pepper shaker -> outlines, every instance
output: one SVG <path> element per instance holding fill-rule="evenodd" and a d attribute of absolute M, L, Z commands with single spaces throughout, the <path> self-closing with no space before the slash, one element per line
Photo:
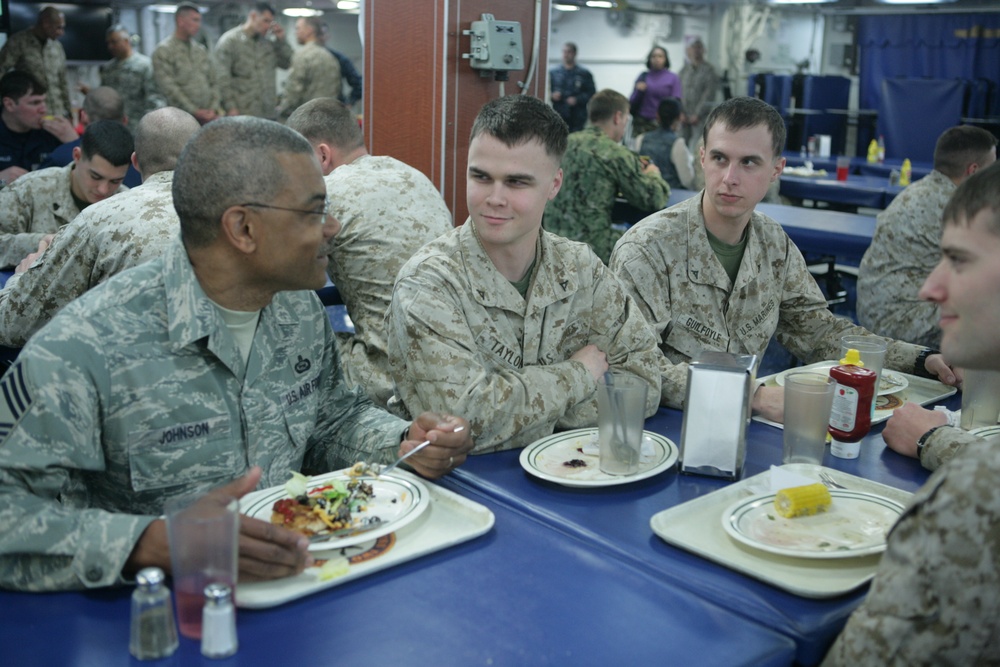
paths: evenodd
<path fill-rule="evenodd" d="M 231 588 L 227 585 L 219 583 L 211 583 L 204 589 L 205 601 L 203 612 L 201 654 L 210 658 L 223 658 L 228 657 L 236 653 L 238 646 L 235 621 L 235 613 L 232 597 Z"/>
<path fill-rule="evenodd" d="M 179 644 L 170 591 L 164 584 L 164 573 L 160 568 L 150 567 L 141 570 L 136 577 L 137 587 L 132 595 L 129 651 L 131 655 L 140 660 L 158 659 L 172 655 L 177 649 Z"/>

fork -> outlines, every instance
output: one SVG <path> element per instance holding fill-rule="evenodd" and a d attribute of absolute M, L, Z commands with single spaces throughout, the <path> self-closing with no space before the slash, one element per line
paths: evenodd
<path fill-rule="evenodd" d="M 397 467 L 402 462 L 431 444 L 430 440 L 426 440 L 421 443 L 389 465 L 379 469 L 376 473 L 376 477 L 387 473 Z M 462 432 L 464 430 L 464 426 L 458 426 L 451 432 L 456 433 Z"/>
<path fill-rule="evenodd" d="M 828 487 L 834 489 L 846 489 L 848 488 L 839 483 L 834 480 L 831 475 L 825 471 L 820 471 L 819 476 L 822 482 Z"/>

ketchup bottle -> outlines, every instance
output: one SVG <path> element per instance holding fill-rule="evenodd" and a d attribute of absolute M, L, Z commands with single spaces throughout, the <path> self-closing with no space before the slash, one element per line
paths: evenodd
<path fill-rule="evenodd" d="M 858 458 L 860 451 L 860 441 L 870 429 L 877 374 L 873 371 L 865 368 L 858 351 L 854 349 L 849 349 L 839 365 L 831 368 L 830 375 L 837 383 L 835 390 L 828 430 L 832 437 L 831 454 L 838 457 L 848 459 Z"/>

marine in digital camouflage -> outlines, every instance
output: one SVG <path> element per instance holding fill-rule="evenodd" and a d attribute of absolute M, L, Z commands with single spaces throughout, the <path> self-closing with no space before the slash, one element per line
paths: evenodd
<path fill-rule="evenodd" d="M 859 323 L 880 334 L 935 348 L 940 347 L 941 331 L 938 325 L 938 305 L 918 298 L 918 291 L 940 259 L 941 217 L 946 205 L 957 186 L 950 178 L 935 170 L 909 186 L 892 201 L 888 208 L 878 214 L 874 236 L 861 262 L 857 287 L 857 314 Z"/>
<path fill-rule="evenodd" d="M 534 272 L 526 301 L 495 267 L 476 236 L 473 222 L 468 223 L 422 247 L 401 270 L 394 291 L 387 321 L 390 362 L 398 393 L 410 415 L 434 409 L 462 415 L 470 422 L 476 445 L 475 454 L 525 446 L 559 428 L 589 427 L 597 424 L 596 382 L 581 362 L 569 361 L 570 356 L 590 343 L 605 351 L 610 368 L 635 374 L 649 382 L 646 416 L 653 414 L 658 403 L 660 362 L 653 334 L 632 301 L 627 298 L 616 278 L 585 245 L 540 231 Z"/>
<path fill-rule="evenodd" d="M 0 191 L 0 263 L 0 267 L 14 266 L 31 253 L 36 251 L 41 240 L 46 234 L 53 234 L 76 217 L 80 212 L 71 193 L 71 170 L 75 167 L 72 163 L 64 167 L 54 167 L 25 174 Z M 118 192 L 127 191 L 128 187 L 121 185 Z"/>
<path fill-rule="evenodd" d="M 719 79 L 714 67 L 709 63 L 704 61 L 696 65 L 688 60 L 681 69 L 679 73 L 682 91 L 682 109 L 684 114 L 688 116 L 698 115 L 698 124 L 682 123 L 681 132 L 692 152 L 696 149 L 698 141 L 702 136 L 705 122 L 711 110 L 720 86 Z"/>
<path fill-rule="evenodd" d="M 908 667 L 959 667 L 1000 664 L 1000 473 L 1000 442 L 980 441 L 968 444 L 956 457 L 936 471 L 910 501 L 907 510 L 888 534 L 888 545 L 864 603 L 852 616 L 824 660 L 822 667 L 904 665 Z"/>
<path fill-rule="evenodd" d="M 170 105 L 193 114 L 200 109 L 214 110 L 219 113 L 224 113 L 221 107 L 220 97 L 215 78 L 215 71 L 206 48 L 194 40 L 185 41 L 171 35 L 160 43 L 154 51 L 152 58 L 155 82 L 158 89 Z"/>
<path fill-rule="evenodd" d="M 831 313 L 799 250 L 778 223 L 755 210 L 750 217 L 746 250 L 733 285 L 709 244 L 699 195 L 636 223 L 620 240 L 612 256 L 611 266 L 652 326 L 666 361 L 663 378 L 662 404 L 681 408 L 685 397 L 688 361 L 702 349 L 754 355 L 762 358 L 772 335 L 804 363 L 837 358 L 841 336 L 871 333 Z M 884 367 L 911 373 L 918 354 L 925 348 L 889 339 Z"/>
<path fill-rule="evenodd" d="M 270 38 L 245 29 L 243 24 L 224 33 L 219 39 L 214 54 L 217 72 L 216 76 L 223 108 L 227 110 L 235 108 L 242 114 L 272 119 L 276 118 L 276 68 L 288 69 L 292 61 L 292 48 L 285 39 Z"/>
<path fill-rule="evenodd" d="M 0 75 L 11 69 L 28 72 L 39 81 L 44 83 L 48 91 L 46 95 L 46 107 L 49 113 L 55 116 L 69 117 L 72 111 L 67 77 L 65 52 L 59 40 L 47 39 L 43 45 L 36 36 L 32 27 L 12 35 L 0 51 Z"/>
<path fill-rule="evenodd" d="M 590 127 L 569 135 L 567 150 L 561 162 L 564 177 L 562 186 L 555 198 L 546 207 L 542 226 L 547 230 L 573 240 L 583 241 L 591 245 L 597 255 L 606 263 L 620 234 L 612 228 L 612 208 L 619 193 L 632 205 L 639 209 L 652 212 L 664 208 L 669 197 L 670 188 L 662 178 L 655 174 L 642 174 L 643 164 L 637 155 L 624 146 L 612 140 L 598 127 Z"/>
<path fill-rule="evenodd" d="M 359 384 L 378 405 L 386 406 L 393 393 L 384 320 L 391 299 L 394 282 L 401 267 L 422 245 L 453 229 L 452 217 L 440 193 L 426 176 L 416 169 L 392 157 L 364 155 L 347 164 L 341 165 L 325 177 L 328 193 L 332 206 L 331 213 L 343 226 L 332 240 L 328 272 L 343 298 L 355 327 L 355 334 L 338 334 L 344 376 L 350 384 Z"/>
<path fill-rule="evenodd" d="M 306 102 L 319 97 L 338 97 L 342 90 L 339 61 L 326 49 L 316 42 L 309 42 L 296 51 L 292 57 L 291 68 L 285 84 L 283 98 L 279 106 L 279 117 L 286 118 L 297 108 Z"/>
<path fill-rule="evenodd" d="M 147 56 L 134 52 L 129 57 L 121 60 L 115 58 L 100 66 L 101 84 L 115 89 L 123 99 L 125 113 L 128 120 L 128 126 L 134 134 L 143 116 L 149 112 L 166 105 L 166 101 L 157 88 L 154 80 L 152 60 Z"/>
<path fill-rule="evenodd" d="M 179 233 L 179 221 L 173 205 L 171 189 L 173 171 L 154 173 L 140 186 L 90 206 L 57 233 L 48 249 L 23 273 L 13 275 L 0 293 L 0 344 L 13 347 L 22 347 L 31 335 L 49 321 L 62 307 L 113 275 L 163 254 Z"/>
<path fill-rule="evenodd" d="M 121 569 L 144 528 L 161 514 L 167 499 L 204 491 L 243 476 L 254 464 L 263 467 L 261 487 L 284 484 L 290 470 L 322 471 L 346 466 L 360 459 L 384 462 L 394 458 L 407 423 L 377 408 L 346 385 L 340 372 L 335 340 L 326 313 L 315 294 L 309 290 L 279 292 L 262 311 L 246 364 L 218 309 L 205 297 L 179 239 L 162 257 L 119 274 L 68 305 L 31 339 L 1 383 L 8 390 L 0 397 L 0 587 L 43 590 L 105 586 L 121 582 Z"/>

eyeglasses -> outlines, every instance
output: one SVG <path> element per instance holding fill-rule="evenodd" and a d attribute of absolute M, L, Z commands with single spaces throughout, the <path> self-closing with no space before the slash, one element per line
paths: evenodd
<path fill-rule="evenodd" d="M 331 200 L 326 197 L 321 209 L 313 210 L 305 210 L 276 206 L 258 203 L 247 203 L 241 204 L 241 206 L 263 208 L 297 213 L 304 216 L 321 216 L 324 223 L 329 215 L 332 205 Z"/>

